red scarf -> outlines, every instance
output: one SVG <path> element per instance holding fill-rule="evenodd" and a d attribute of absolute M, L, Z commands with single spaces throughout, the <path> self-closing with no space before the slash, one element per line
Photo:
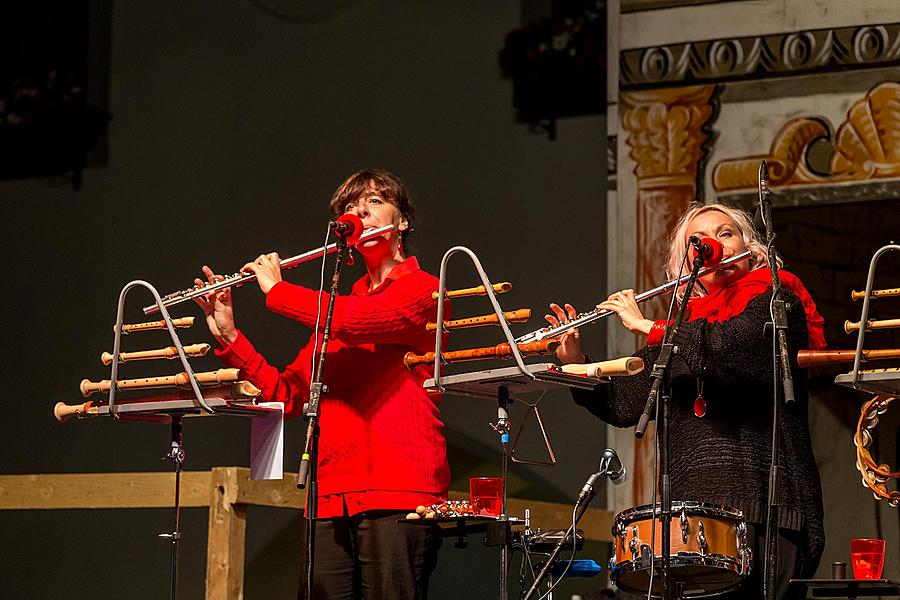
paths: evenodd
<path fill-rule="evenodd" d="M 751 300 L 771 289 L 771 271 L 767 268 L 760 268 L 750 272 L 739 280 L 704 297 L 690 299 L 688 306 L 690 312 L 689 321 L 703 318 L 710 322 L 721 322 L 732 318 L 743 312 Z M 798 277 L 784 270 L 778 270 L 779 277 L 784 288 L 788 289 L 800 299 L 804 308 L 806 315 L 810 349 L 824 349 L 826 345 L 823 326 L 825 321 L 818 312 L 814 301 Z"/>

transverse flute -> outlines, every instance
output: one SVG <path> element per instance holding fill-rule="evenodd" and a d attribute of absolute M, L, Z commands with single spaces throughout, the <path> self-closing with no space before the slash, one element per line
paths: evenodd
<path fill-rule="evenodd" d="M 516 343 L 526 343 L 551 338 L 557 338 L 567 331 L 593 322 L 614 313 L 605 309 L 594 309 L 594 310 L 578 314 L 575 318 L 566 323 L 561 324 L 555 327 L 549 327 L 531 332 L 516 339 Z M 690 274 L 686 274 L 674 280 L 635 296 L 635 300 L 639 303 L 657 296 L 690 280 Z M 752 253 L 748 250 L 725 260 L 713 267 L 701 269 L 698 274 L 698 278 L 733 264 L 750 257 Z"/>
<path fill-rule="evenodd" d="M 209 282 L 166 295 L 162 299 L 162 304 L 167 308 L 176 305 L 217 290 L 241 285 L 256 280 L 255 273 L 237 272 L 215 282 Z M 289 269 L 332 253 L 338 248 L 336 242 L 289 258 L 283 259 L 279 263 L 282 269 Z M 364 232 L 354 246 L 390 231 L 395 227 L 391 224 Z M 158 305 L 153 304 L 143 308 L 144 315 L 160 311 Z"/>

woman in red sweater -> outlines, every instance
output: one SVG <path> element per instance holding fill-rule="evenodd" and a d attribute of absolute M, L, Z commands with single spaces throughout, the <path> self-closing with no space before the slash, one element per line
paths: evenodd
<path fill-rule="evenodd" d="M 329 204 L 333 215 L 356 213 L 367 229 L 393 224 L 394 230 L 357 245 L 368 273 L 354 283 L 350 295 L 336 297 L 324 376 L 329 391 L 321 397 L 318 473 L 319 488 L 314 597 L 321 598 L 425 598 L 440 541 L 429 528 L 408 526 L 397 522 L 413 508 L 447 500 L 449 469 L 437 398 L 424 393 L 422 385 L 429 372 L 424 367 L 411 372 L 401 364 L 405 352 L 424 353 L 434 346 L 433 334 L 426 333 L 425 324 L 436 319 L 436 301 L 431 298 L 439 280 L 420 269 L 415 257 L 406 257 L 405 243 L 414 211 L 405 186 L 394 174 L 379 170 L 362 170 L 351 175 L 335 192 Z M 287 417 L 298 417 L 307 398 L 317 341 L 312 339 L 282 372 L 267 362 L 235 325 L 231 293 L 226 288 L 199 300 L 211 332 L 220 344 L 216 352 L 225 364 L 242 369 L 242 376 L 259 387 L 265 400 L 284 402 Z M 283 282 L 277 253 L 262 255 L 242 269 L 255 273 L 269 310 L 315 329 L 319 311 L 319 291 Z M 328 303 L 328 293 L 321 293 L 321 321 Z M 202 271 L 210 282 L 219 277 L 206 265 Z"/>

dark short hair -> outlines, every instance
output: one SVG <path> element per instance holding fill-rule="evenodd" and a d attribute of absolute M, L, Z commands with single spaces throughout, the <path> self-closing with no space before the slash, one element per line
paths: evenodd
<path fill-rule="evenodd" d="M 408 189 L 399 177 L 385 170 L 379 169 L 361 169 L 350 175 L 335 191 L 330 201 L 330 208 L 334 216 L 339 216 L 344 213 L 347 204 L 356 199 L 370 189 L 375 191 L 385 200 L 395 206 L 406 220 L 410 226 L 406 231 L 401 233 L 401 238 L 404 254 L 407 250 L 407 239 L 410 232 L 414 213 L 414 208 L 410 200 Z"/>

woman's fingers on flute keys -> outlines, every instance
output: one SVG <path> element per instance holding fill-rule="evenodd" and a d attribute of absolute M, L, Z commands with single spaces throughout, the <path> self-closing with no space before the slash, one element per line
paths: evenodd
<path fill-rule="evenodd" d="M 581 351 L 580 344 L 579 333 L 576 327 L 565 332 L 559 337 L 560 345 L 557 349 L 556 354 L 558 359 L 564 364 L 576 362 L 583 362 L 583 355 Z M 566 303 L 562 306 L 556 303 L 551 303 L 549 306 L 552 313 L 545 315 L 545 319 L 553 327 L 567 324 L 576 317 L 577 312 L 571 304 Z"/>
<path fill-rule="evenodd" d="M 545 319 L 554 327 L 568 322 L 568 316 L 563 308 L 558 303 L 550 303 L 549 307 L 552 312 L 552 314 L 545 315 Z"/>

